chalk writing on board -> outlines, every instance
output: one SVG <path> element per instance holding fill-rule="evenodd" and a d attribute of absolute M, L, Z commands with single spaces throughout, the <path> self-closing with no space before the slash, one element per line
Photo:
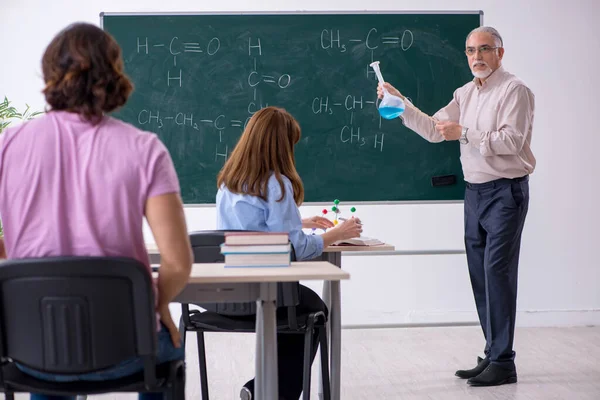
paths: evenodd
<path fill-rule="evenodd" d="M 412 45 L 414 41 L 414 37 L 413 33 L 409 30 L 405 30 L 402 35 L 401 42 L 401 46 L 402 50 L 407 51 Z"/>
<path fill-rule="evenodd" d="M 291 76 L 288 74 L 282 74 L 277 77 L 277 80 L 275 75 L 271 75 L 261 74 L 254 70 L 249 73 L 247 81 L 250 87 L 254 88 L 262 82 L 267 83 L 276 83 L 279 87 L 279 88 L 283 89 L 289 86 L 291 82 Z"/>
<path fill-rule="evenodd" d="M 223 133 L 228 127 L 239 128 L 245 127 L 250 117 L 246 119 L 244 125 L 242 120 L 236 119 L 229 119 L 223 114 L 218 115 L 215 119 L 195 119 L 193 113 L 186 113 L 180 112 L 164 115 L 158 110 L 153 110 L 143 109 L 138 114 L 137 122 L 140 126 L 149 125 L 156 129 L 160 130 L 168 124 L 174 124 L 184 128 L 191 128 L 200 132 L 205 130 L 203 126 L 209 128 L 216 128 L 219 134 L 219 143 L 216 144 L 215 155 L 215 162 L 225 159 L 226 160 L 228 156 L 228 145 L 223 142 Z"/>
<path fill-rule="evenodd" d="M 169 53 L 173 56 L 184 53 L 205 53 L 211 56 L 216 54 L 220 49 L 220 39 L 217 37 L 213 37 L 205 46 L 199 42 L 189 41 L 189 42 L 180 40 L 179 36 L 173 36 L 167 45 L 164 43 L 155 43 L 151 45 L 148 37 L 142 37 L 144 38 L 137 37 L 137 53 L 149 55 L 151 47 L 157 49 L 168 49 Z"/>
<path fill-rule="evenodd" d="M 201 123 L 204 126 L 211 127 L 221 131 L 229 127 L 233 127 L 242 128 L 242 120 L 236 119 L 227 119 L 225 115 L 221 114 L 214 119 L 195 119 L 193 113 L 187 113 L 179 112 L 168 115 L 161 115 L 160 110 L 153 110 L 143 109 L 138 114 L 137 121 L 139 125 L 151 125 L 155 126 L 159 129 L 162 129 L 165 125 L 169 123 L 184 127 L 189 127 L 199 131 Z"/>
<path fill-rule="evenodd" d="M 258 111 L 263 108 L 268 107 L 268 103 L 265 103 L 264 105 L 261 103 L 258 104 L 253 101 L 251 101 L 248 106 L 247 110 L 250 115 L 252 115 L 256 113 Z"/>
<path fill-rule="evenodd" d="M 368 141 L 373 140 L 374 144 L 374 148 L 379 150 L 381 152 L 383 151 L 384 139 L 384 133 L 381 133 L 381 137 L 379 137 L 379 133 L 375 134 L 374 137 L 368 137 L 361 135 L 361 130 L 360 126 L 354 126 L 354 111 L 351 112 L 349 125 L 345 125 L 341 128 L 340 133 L 340 141 L 351 145 L 355 145 L 359 147 L 362 147 L 366 145 Z"/>
<path fill-rule="evenodd" d="M 345 53 L 348 49 L 348 43 L 358 44 L 363 42 L 367 49 L 372 50 L 379 48 L 380 45 L 390 46 L 399 45 L 403 51 L 407 51 L 412 45 L 414 41 L 414 34 L 409 30 L 404 30 L 401 36 L 378 36 L 378 30 L 375 28 L 371 28 L 366 34 L 365 38 L 351 38 L 346 41 L 341 37 L 339 29 L 322 29 L 320 36 L 320 44 L 322 49 L 326 50 L 330 49 Z"/>
<path fill-rule="evenodd" d="M 262 50 L 260 38 L 257 38 L 256 42 L 253 45 L 252 38 L 248 38 L 248 55 L 251 56 L 254 50 L 255 54 L 257 50 L 258 51 L 258 55 L 262 55 Z"/>
<path fill-rule="evenodd" d="M 186 53 L 205 53 L 209 56 L 215 55 L 219 50 L 221 45 L 219 37 L 213 37 L 204 47 L 200 42 L 184 41 L 180 40 L 178 36 L 173 36 L 167 45 L 164 43 L 156 43 L 150 45 L 148 37 L 137 37 L 137 46 L 136 50 L 138 54 L 144 54 L 149 55 L 151 47 L 158 50 L 168 50 L 170 55 L 173 56 L 173 67 L 177 66 L 177 56 Z M 167 86 L 183 86 L 182 69 L 179 67 L 178 71 L 175 67 L 174 71 L 167 70 Z"/>
<path fill-rule="evenodd" d="M 384 148 L 384 132 L 378 132 L 372 138 L 361 134 L 361 127 L 356 125 L 354 119 L 356 111 L 362 111 L 370 106 L 375 107 L 377 103 L 375 100 L 367 100 L 364 96 L 350 93 L 342 99 L 334 99 L 327 96 L 314 97 L 311 106 L 313 114 L 332 115 L 338 110 L 342 112 L 350 113 L 350 123 L 340 127 L 339 140 L 344 143 L 361 147 L 366 146 L 368 141 L 373 140 L 373 148 L 382 152 Z M 392 46 L 399 45 L 402 50 L 406 51 L 412 46 L 414 39 L 412 32 L 408 30 L 404 31 L 401 36 L 379 36 L 376 28 L 371 28 L 364 38 L 349 38 L 347 43 L 358 43 L 354 46 L 364 45 L 370 53 L 372 63 L 374 59 L 374 51 L 381 46 Z M 340 34 L 339 30 L 322 29 L 320 36 L 320 45 L 323 50 L 337 50 L 341 53 L 346 52 L 347 47 Z M 375 73 L 367 62 L 367 80 L 372 73 L 375 79 Z M 382 120 L 379 116 L 378 129 L 382 130 Z"/>
<path fill-rule="evenodd" d="M 216 145 L 215 156 L 215 161 L 216 163 L 220 156 L 221 157 L 225 160 L 227 159 L 228 155 L 228 147 L 227 145 L 223 146 L 222 145 L 220 150 L 219 148 L 219 144 Z M 224 147 L 224 151 L 223 153 L 223 149 Z"/>
<path fill-rule="evenodd" d="M 177 81 L 180 88 L 181 86 L 182 88 L 182 71 L 183 70 L 179 69 L 178 73 L 174 73 L 172 77 L 171 75 L 171 71 L 167 69 L 167 86 L 171 86 L 172 81 L 174 81 L 174 85 L 177 85 Z"/>
<path fill-rule="evenodd" d="M 224 113 L 212 118 L 196 117 L 191 113 L 176 112 L 168 115 L 156 110 L 143 109 L 138 114 L 138 122 L 140 126 L 149 125 L 159 130 L 169 124 L 202 132 L 212 131 L 219 134 L 215 150 L 215 162 L 228 158 L 228 145 L 222 140 L 230 128 L 244 130 L 252 115 L 269 104 L 258 97 L 257 93 L 262 85 L 272 85 L 284 91 L 292 82 L 292 76 L 286 73 L 257 69 L 257 57 L 263 56 L 264 43 L 261 38 L 250 36 L 247 41 L 248 56 L 253 58 L 253 68 L 245 77 L 252 94 L 244 118 L 228 118 Z M 328 96 L 315 96 L 310 104 L 313 114 L 326 116 L 341 112 L 349 115 L 349 122 L 340 127 L 338 140 L 342 143 L 363 148 L 371 148 L 382 153 L 384 149 L 384 135 L 381 116 L 375 133 L 364 135 L 364 126 L 354 120 L 376 104 L 376 100 L 358 93 L 348 93 L 344 97 Z M 137 53 L 147 55 L 153 52 L 162 52 L 167 56 L 173 56 L 173 65 L 168 67 L 166 73 L 167 86 L 184 87 L 183 72 L 185 65 L 184 54 L 213 56 L 221 49 L 221 42 L 216 36 L 207 42 L 172 35 L 169 41 L 162 43 L 154 43 L 146 37 L 137 37 Z M 398 49 L 402 51 L 408 51 L 414 43 L 414 34 L 409 30 L 405 30 L 401 33 L 380 35 L 377 28 L 370 28 L 363 37 L 343 38 L 339 29 L 323 29 L 319 37 L 321 49 L 345 53 L 351 44 L 355 46 L 363 45 L 370 53 L 371 63 L 374 58 L 374 53 L 378 48 Z M 367 65 L 367 79 L 371 79 L 372 69 Z"/>
<path fill-rule="evenodd" d="M 285 89 L 291 84 L 291 76 L 288 74 L 283 74 L 279 75 L 277 81 L 275 75 L 260 74 L 257 70 L 257 62 L 255 57 L 253 63 L 254 66 L 252 71 L 248 74 L 247 81 L 249 85 L 253 90 L 253 100 L 249 102 L 247 109 L 248 114 L 252 115 L 262 108 L 269 106 L 267 105 L 257 104 L 257 92 L 258 86 L 261 82 L 266 83 L 276 83 L 280 89 Z"/>
<path fill-rule="evenodd" d="M 194 129 L 199 130 L 198 124 L 193 122 L 193 114 L 190 114 L 179 112 L 174 115 L 161 116 L 159 111 L 155 111 L 143 109 L 138 114 L 138 124 L 142 125 L 151 124 L 156 125 L 159 129 L 163 128 L 165 124 L 172 123 L 181 126 L 188 126 Z"/>
<path fill-rule="evenodd" d="M 367 107 L 367 105 L 372 105 L 377 102 L 370 100 L 365 100 L 363 96 L 352 95 L 350 94 L 345 97 L 343 102 L 330 101 L 329 97 L 314 97 L 311 105 L 313 114 L 320 114 L 322 113 L 332 115 L 334 114 L 334 109 L 339 108 L 347 110 L 347 111 L 360 109 L 361 110 Z"/>

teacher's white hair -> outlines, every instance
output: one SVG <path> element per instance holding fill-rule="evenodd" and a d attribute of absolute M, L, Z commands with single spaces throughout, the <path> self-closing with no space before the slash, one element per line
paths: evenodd
<path fill-rule="evenodd" d="M 472 34 L 477 33 L 488 33 L 490 34 L 494 37 L 495 43 L 496 41 L 495 45 L 499 47 L 503 47 L 503 42 L 502 38 L 500 34 L 495 28 L 487 26 L 484 26 L 473 29 L 466 38 L 466 42 Z"/>

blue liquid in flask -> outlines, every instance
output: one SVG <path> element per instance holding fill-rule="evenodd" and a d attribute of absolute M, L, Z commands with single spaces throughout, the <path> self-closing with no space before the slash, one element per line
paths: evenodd
<path fill-rule="evenodd" d="M 404 111 L 404 107 L 399 107 L 383 106 L 378 109 L 379 112 L 382 117 L 389 120 L 392 119 L 399 117 Z"/>

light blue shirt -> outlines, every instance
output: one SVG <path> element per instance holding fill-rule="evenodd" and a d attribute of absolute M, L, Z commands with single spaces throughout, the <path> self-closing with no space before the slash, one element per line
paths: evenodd
<path fill-rule="evenodd" d="M 287 177 L 282 176 L 285 189 L 285 195 L 281 201 L 277 201 L 281 196 L 281 188 L 274 174 L 270 178 L 268 184 L 268 200 L 264 201 L 261 197 L 244 194 L 236 194 L 231 192 L 224 186 L 219 189 L 216 196 L 217 228 L 223 230 L 231 229 L 276 232 L 288 232 L 291 243 L 294 248 L 297 260 L 308 260 L 321 255 L 323 251 L 323 238 L 319 235 L 307 235 L 302 230 L 302 223 L 300 213 L 293 197 L 293 190 L 291 182 Z"/>

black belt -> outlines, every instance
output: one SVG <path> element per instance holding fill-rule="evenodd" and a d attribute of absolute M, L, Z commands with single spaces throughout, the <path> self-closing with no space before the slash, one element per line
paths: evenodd
<path fill-rule="evenodd" d="M 524 175 L 526 176 L 515 178 L 502 178 L 487 182 L 483 183 L 475 184 L 466 182 L 466 187 L 470 189 L 483 189 L 494 188 L 500 186 L 507 185 L 515 183 L 525 182 L 529 180 L 529 175 Z"/>

